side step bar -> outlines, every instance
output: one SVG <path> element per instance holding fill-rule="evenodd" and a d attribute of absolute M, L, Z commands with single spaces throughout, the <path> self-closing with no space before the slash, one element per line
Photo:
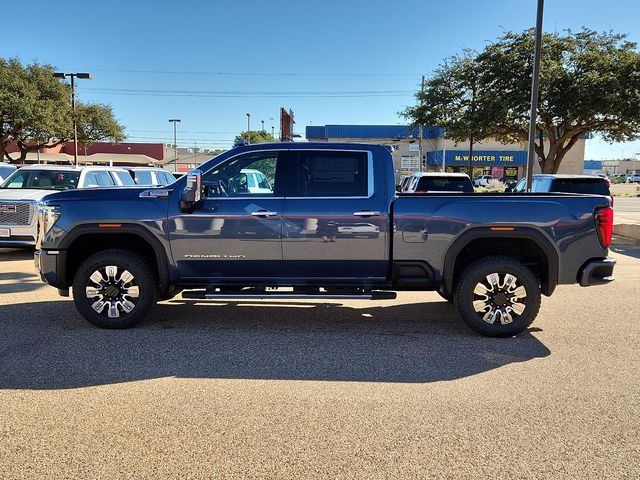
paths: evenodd
<path fill-rule="evenodd" d="M 182 297 L 186 299 L 228 300 L 251 299 L 267 300 L 270 299 L 294 299 L 305 300 L 322 299 L 345 300 L 392 300 L 396 298 L 396 292 L 388 291 L 372 291 L 360 293 L 330 294 L 332 293 L 306 293 L 290 292 L 282 293 L 276 292 L 272 293 L 268 292 L 226 293 L 222 292 L 212 292 L 204 290 L 186 290 L 182 292 Z"/>

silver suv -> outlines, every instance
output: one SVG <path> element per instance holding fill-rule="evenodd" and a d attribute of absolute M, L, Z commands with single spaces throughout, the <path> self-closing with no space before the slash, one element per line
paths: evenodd
<path fill-rule="evenodd" d="M 37 233 L 37 204 L 44 197 L 56 191 L 78 188 L 89 188 L 135 186 L 134 181 L 127 170 L 119 167 L 102 167 L 96 166 L 80 167 L 52 165 L 33 165 L 20 168 L 8 176 L 0 185 L 0 247 L 26 247 L 35 246 Z"/>

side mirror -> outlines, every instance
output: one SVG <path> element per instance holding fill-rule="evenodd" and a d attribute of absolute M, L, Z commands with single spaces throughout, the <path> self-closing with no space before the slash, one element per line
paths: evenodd
<path fill-rule="evenodd" d="M 198 169 L 193 169 L 188 172 L 185 187 L 181 193 L 180 198 L 180 210 L 183 212 L 192 212 L 194 207 L 202 198 L 202 171 Z"/>

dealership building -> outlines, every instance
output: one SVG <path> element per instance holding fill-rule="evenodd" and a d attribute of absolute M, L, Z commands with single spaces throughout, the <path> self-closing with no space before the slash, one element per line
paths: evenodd
<path fill-rule="evenodd" d="M 443 137 L 444 130 L 437 127 L 426 127 L 421 130 L 404 125 L 325 125 L 325 126 L 306 126 L 306 137 L 308 141 L 368 143 L 382 144 L 388 146 L 391 150 L 398 179 L 418 171 L 440 171 L 468 173 L 469 157 L 468 143 L 456 143 Z M 482 141 L 474 144 L 473 159 L 473 177 L 485 174 L 490 174 L 499 179 L 518 179 L 525 175 L 528 155 L 525 144 L 505 144 L 495 141 Z M 580 139 L 564 158 L 559 173 L 583 174 L 585 139 Z M 536 161 L 533 172 L 540 171 Z"/>

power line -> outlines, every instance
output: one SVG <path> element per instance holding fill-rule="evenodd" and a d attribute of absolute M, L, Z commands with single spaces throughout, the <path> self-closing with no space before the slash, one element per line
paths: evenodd
<path fill-rule="evenodd" d="M 129 95 L 144 96 L 167 96 L 190 97 L 239 98 L 250 98 L 313 97 L 321 98 L 332 97 L 342 98 L 347 97 L 379 97 L 402 96 L 414 95 L 415 91 L 403 90 L 339 91 L 284 91 L 280 92 L 262 91 L 218 91 L 196 90 L 161 90 L 139 89 L 109 88 L 84 88 L 83 92 L 103 94 Z"/>
<path fill-rule="evenodd" d="M 305 73 L 299 72 L 249 72 L 195 71 L 165 70 L 141 70 L 119 69 L 98 69 L 92 68 L 92 71 L 97 72 L 125 73 L 144 74 L 192 75 L 225 76 L 277 76 L 300 77 L 420 77 L 422 73 L 405 73 L 383 72 L 373 72 L 369 73 L 363 72 L 309 72 Z"/>

